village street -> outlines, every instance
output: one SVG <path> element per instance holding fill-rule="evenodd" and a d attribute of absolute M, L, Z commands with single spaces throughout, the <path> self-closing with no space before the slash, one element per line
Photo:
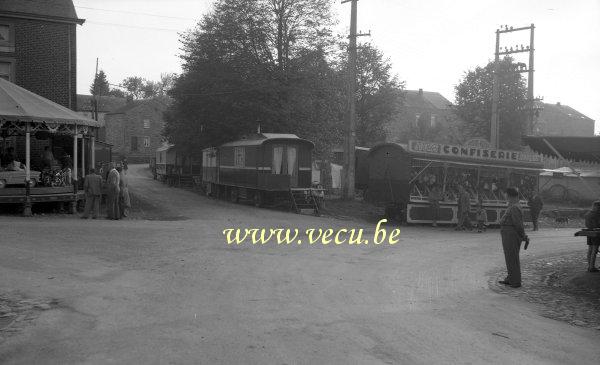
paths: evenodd
<path fill-rule="evenodd" d="M 0 363 L 19 364 L 115 363 L 120 364 L 412 364 L 462 363 L 479 364 L 598 364 L 600 360 L 600 331 L 576 326 L 542 317 L 537 306 L 490 290 L 488 273 L 504 266 L 498 230 L 480 234 L 454 232 L 451 228 L 403 227 L 397 245 L 251 245 L 226 245 L 223 228 L 282 227 L 305 229 L 311 227 L 342 228 L 364 227 L 372 233 L 374 226 L 367 223 L 306 216 L 215 200 L 154 181 L 145 166 L 130 166 L 130 190 L 142 203 L 146 219 L 110 220 L 83 220 L 70 216 L 1 217 L 0 294 L 50 303 L 31 320 L 18 322 L 12 333 L 0 333 Z M 522 255 L 523 264 L 546 255 L 584 251 L 581 239 L 573 237 L 573 228 L 531 232 L 532 247 Z"/>

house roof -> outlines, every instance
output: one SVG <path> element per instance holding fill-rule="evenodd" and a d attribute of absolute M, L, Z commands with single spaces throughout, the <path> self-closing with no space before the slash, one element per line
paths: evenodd
<path fill-rule="evenodd" d="M 112 96 L 98 96 L 98 112 L 106 112 L 106 113 L 114 111 L 122 107 L 126 104 L 126 99 L 124 98 Z M 77 111 L 94 111 L 93 102 L 94 96 L 88 95 L 77 94 Z"/>
<path fill-rule="evenodd" d="M 52 20 L 72 22 L 82 24 L 84 19 L 78 19 L 72 0 L 2 0 L 0 3 L 0 14 L 3 16 L 7 16 L 31 18 L 31 17 Z"/>
<path fill-rule="evenodd" d="M 154 105 L 165 108 L 169 105 L 168 99 L 166 98 L 157 97 L 155 98 L 143 99 L 131 101 L 113 111 L 107 113 L 107 115 L 116 114 L 124 114 L 133 109 L 143 105 Z"/>
<path fill-rule="evenodd" d="M 444 110 L 445 109 L 450 109 L 451 105 L 451 102 L 440 94 L 441 93 L 419 90 L 404 90 L 405 98 L 405 102 L 406 106 L 411 107 L 419 108 L 436 109 Z"/>
<path fill-rule="evenodd" d="M 543 108 L 541 112 L 542 119 L 545 113 L 550 114 L 558 115 L 562 116 L 565 120 L 572 119 L 577 119 L 593 121 L 592 119 L 583 114 L 578 111 L 567 105 L 561 104 L 559 103 L 555 104 L 547 103 L 543 103 Z"/>
<path fill-rule="evenodd" d="M 85 125 L 95 127 L 102 127 L 104 123 L 90 119 L 79 114 L 74 111 L 27 90 L 0 77 L 0 120 L 41 123 L 54 123 L 70 125 Z"/>
<path fill-rule="evenodd" d="M 565 158 L 570 160 L 596 162 L 600 162 L 600 136 L 594 137 L 579 137 L 537 136 L 525 136 L 522 140 L 536 152 L 553 157 L 560 158 L 555 152 L 555 150 Z M 552 146 L 551 148 L 548 144 Z"/>

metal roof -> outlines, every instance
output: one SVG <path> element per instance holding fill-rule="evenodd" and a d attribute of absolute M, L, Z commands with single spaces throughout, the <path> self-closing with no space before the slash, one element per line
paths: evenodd
<path fill-rule="evenodd" d="M 580 137 L 536 136 L 527 136 L 522 139 L 528 146 L 536 152 L 541 154 L 558 158 L 563 157 L 570 160 L 579 161 L 586 161 L 600 163 L 600 136 Z"/>
<path fill-rule="evenodd" d="M 6 80 L 0 78 L 0 120 L 5 120 L 23 122 L 35 122 L 39 123 L 43 122 L 73 125 L 75 124 L 96 127 L 100 127 L 105 126 L 103 122 L 94 120 L 81 115 L 76 112 L 25 89 Z"/>
<path fill-rule="evenodd" d="M 287 134 L 265 133 L 261 133 L 248 136 L 244 139 L 239 140 L 225 143 L 220 147 L 243 146 L 257 146 L 262 144 L 268 141 L 274 141 L 278 140 L 283 141 L 297 140 L 298 142 L 311 144 L 314 148 L 314 144 L 310 141 L 300 138 L 294 134 Z"/>

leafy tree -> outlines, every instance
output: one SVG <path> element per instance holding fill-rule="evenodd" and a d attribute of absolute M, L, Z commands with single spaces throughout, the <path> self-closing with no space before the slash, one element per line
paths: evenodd
<path fill-rule="evenodd" d="M 474 70 L 468 71 L 460 82 L 455 88 L 456 92 L 456 109 L 458 114 L 465 122 L 461 132 L 467 137 L 479 137 L 490 138 L 490 124 L 492 105 L 493 75 L 496 67 L 495 62 L 490 62 L 484 67 L 478 67 Z M 524 78 L 516 71 L 516 65 L 509 56 L 498 62 L 498 78 L 500 88 L 498 110 L 500 129 L 500 147 L 508 149 L 521 149 L 521 136 L 526 124 L 527 116 L 526 106 L 527 102 L 527 90 Z"/>
<path fill-rule="evenodd" d="M 120 89 L 116 88 L 111 88 L 108 94 L 110 96 L 118 97 L 122 98 L 126 98 L 126 96 L 125 92 Z"/>
<path fill-rule="evenodd" d="M 91 86 L 90 87 L 90 93 L 93 95 L 108 95 L 109 93 L 109 85 L 106 74 L 103 70 L 100 70 L 95 76 L 94 80 Z"/>
<path fill-rule="evenodd" d="M 144 87 L 145 80 L 143 78 L 135 76 L 131 76 L 124 79 L 121 84 L 126 90 L 126 95 L 129 95 L 135 99 L 139 99 L 143 98 L 145 94 Z"/>

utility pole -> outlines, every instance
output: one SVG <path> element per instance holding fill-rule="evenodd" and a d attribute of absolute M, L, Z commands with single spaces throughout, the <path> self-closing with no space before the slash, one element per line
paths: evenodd
<path fill-rule="evenodd" d="M 348 124 L 345 148 L 345 164 L 344 168 L 345 174 L 345 182 L 343 188 L 343 196 L 347 199 L 353 200 L 355 192 L 355 157 L 356 123 L 356 81 L 357 37 L 362 36 L 370 35 L 370 31 L 368 34 L 357 34 L 357 0 L 344 0 L 340 2 L 343 3 L 351 2 L 351 16 L 349 40 L 348 53 L 348 68 L 347 73 L 348 81 Z"/>
<path fill-rule="evenodd" d="M 531 134 L 533 131 L 535 108 L 535 100 L 533 96 L 534 64 L 534 31 L 535 27 L 532 23 L 530 26 L 515 28 L 505 25 L 496 30 L 496 40 L 492 100 L 492 113 L 490 127 L 490 142 L 493 148 L 500 148 L 500 120 L 498 110 L 500 87 L 499 73 L 500 57 L 502 55 L 506 56 L 511 54 L 529 52 L 529 64 L 517 63 L 517 68 L 512 72 L 521 73 L 528 73 L 527 108 L 527 118 L 526 133 Z M 500 42 L 500 35 L 504 33 L 509 33 L 524 30 L 530 30 L 530 43 L 528 47 L 522 45 L 508 48 L 504 46 L 504 51 L 501 51 Z"/>
<path fill-rule="evenodd" d="M 94 110 L 93 114 L 94 116 L 94 120 L 98 121 L 98 102 L 97 93 L 98 93 L 97 89 L 95 90 L 94 91 L 93 99 L 94 105 Z M 97 87 L 96 83 L 98 74 L 98 61 L 99 59 L 97 57 L 96 62 L 96 67 L 95 72 L 94 82 L 93 84 L 95 89 Z"/>

